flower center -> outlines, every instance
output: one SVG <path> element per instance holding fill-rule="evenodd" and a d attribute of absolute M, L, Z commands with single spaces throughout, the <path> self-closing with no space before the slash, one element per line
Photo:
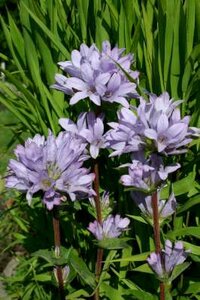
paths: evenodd
<path fill-rule="evenodd" d="M 42 184 L 45 189 L 49 189 L 51 187 L 52 183 L 49 179 L 43 179 L 42 182 Z"/>

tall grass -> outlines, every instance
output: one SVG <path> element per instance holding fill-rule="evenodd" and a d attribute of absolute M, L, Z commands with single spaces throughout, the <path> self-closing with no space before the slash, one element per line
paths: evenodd
<path fill-rule="evenodd" d="M 151 92 L 160 93 L 166 89 L 174 98 L 182 98 L 186 100 L 183 106 L 183 114 L 187 111 L 194 113 L 192 120 L 194 125 L 199 125 L 199 58 L 200 54 L 199 31 L 200 22 L 199 18 L 200 8 L 199 2 L 194 0 L 186 1 L 172 0 L 152 1 L 139 1 L 135 0 L 123 1 L 114 1 L 110 0 L 104 1 L 68 1 L 59 0 L 38 1 L 20 0 L 19 5 L 20 26 L 17 26 L 15 21 L 9 12 L 7 18 L 1 17 L 2 28 L 7 42 L 9 53 L 0 53 L 1 60 L 6 62 L 8 68 L 4 71 L 6 78 L 6 82 L 0 82 L 0 101 L 17 116 L 26 129 L 33 133 L 40 131 L 46 134 L 49 126 L 55 134 L 59 129 L 57 123 L 58 118 L 67 113 L 67 104 L 62 93 L 48 89 L 54 81 L 54 76 L 57 71 L 57 62 L 70 59 L 70 52 L 74 49 L 79 47 L 82 42 L 89 44 L 94 42 L 100 47 L 103 40 L 108 39 L 114 44 L 125 47 L 127 51 L 135 53 L 135 67 L 141 70 L 141 84 Z"/>

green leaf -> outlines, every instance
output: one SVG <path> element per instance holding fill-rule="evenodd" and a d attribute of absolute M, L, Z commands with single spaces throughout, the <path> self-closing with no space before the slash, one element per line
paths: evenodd
<path fill-rule="evenodd" d="M 111 249 L 121 249 L 125 248 L 129 246 L 126 242 L 130 240 L 130 238 L 106 238 L 108 239 L 104 239 L 100 241 L 98 241 L 98 245 L 100 248 Z"/>
<path fill-rule="evenodd" d="M 42 282 L 50 282 L 52 278 L 51 275 L 44 273 L 42 274 L 36 274 L 34 277 L 35 280 Z"/>
<path fill-rule="evenodd" d="M 174 280 L 183 272 L 189 267 L 191 263 L 189 262 L 185 262 L 181 264 L 176 266 L 173 271 L 172 274 L 169 279 L 171 283 L 173 280 Z"/>
<path fill-rule="evenodd" d="M 133 269 L 131 270 L 133 271 L 142 272 L 143 273 L 154 274 L 154 272 L 152 271 L 147 263 L 141 265 L 140 266 Z"/>
<path fill-rule="evenodd" d="M 200 246 L 195 245 L 188 242 L 183 241 L 184 248 L 187 250 L 191 251 L 191 253 L 196 255 L 200 256 Z"/>
<path fill-rule="evenodd" d="M 70 300 L 83 300 L 85 299 L 86 296 L 86 298 L 90 296 L 85 290 L 81 289 L 79 290 L 67 295 L 67 299 Z M 82 298 L 83 296 L 84 298 Z"/>
<path fill-rule="evenodd" d="M 183 212 L 188 210 L 192 207 L 200 203 L 200 197 L 199 195 L 195 195 L 197 196 L 192 197 L 184 204 L 179 207 L 178 206 L 177 214 L 183 213 Z"/>
<path fill-rule="evenodd" d="M 118 292 L 118 290 L 103 282 L 102 284 L 101 282 L 100 289 L 100 293 L 102 293 L 108 297 L 110 298 L 108 299 L 122 300 L 124 299 L 121 294 L 119 290 Z"/>
<path fill-rule="evenodd" d="M 141 261 L 146 261 L 147 257 L 149 256 L 150 252 L 146 252 L 144 253 L 133 255 L 125 258 L 115 259 L 114 259 L 110 262 L 118 262 L 127 261 L 132 262 L 130 261 L 134 262 Z"/>
<path fill-rule="evenodd" d="M 169 239 L 174 239 L 175 241 L 176 237 L 185 236 L 193 236 L 200 239 L 200 227 L 185 227 L 187 228 L 183 228 L 176 230 L 168 232 L 166 235 Z"/>
<path fill-rule="evenodd" d="M 22 5 L 29 14 L 31 17 L 37 24 L 42 30 L 50 39 L 57 48 L 60 52 L 61 51 L 64 56 L 64 57 L 69 58 L 70 56 L 69 52 L 68 51 L 63 45 L 57 38 L 46 26 L 33 12 L 29 9 L 23 1 L 22 0 Z"/>
<path fill-rule="evenodd" d="M 195 171 L 188 173 L 188 176 L 173 183 L 173 189 L 175 196 L 177 196 L 189 193 L 191 189 L 192 185 L 193 187 L 195 182 L 194 177 L 195 175 Z M 169 192 L 170 186 L 168 185 L 162 189 L 161 192 L 161 199 L 167 199 L 169 195 Z"/>
<path fill-rule="evenodd" d="M 36 257 L 40 257 L 42 258 L 53 266 L 58 265 L 56 266 L 62 265 L 66 265 L 68 262 L 71 250 L 72 249 L 67 249 L 63 247 L 61 247 L 60 250 L 60 255 L 57 259 L 55 256 L 55 251 L 53 250 L 45 249 L 41 249 L 33 253 L 32 256 Z"/>
<path fill-rule="evenodd" d="M 78 254 L 76 250 L 75 251 L 74 249 L 70 251 L 69 258 L 69 263 L 73 268 L 79 275 L 85 283 L 86 282 L 90 287 L 95 288 L 96 286 L 95 277 L 93 273 L 92 274 L 83 260 Z"/>
<path fill-rule="evenodd" d="M 130 299 L 145 300 L 143 299 L 147 300 L 145 299 L 152 300 L 158 300 L 158 297 L 155 295 L 153 295 L 147 292 L 140 290 L 141 291 L 135 290 L 129 290 L 127 291 L 122 295 L 126 296 L 124 295 L 134 296 L 134 298 L 130 297 Z"/>

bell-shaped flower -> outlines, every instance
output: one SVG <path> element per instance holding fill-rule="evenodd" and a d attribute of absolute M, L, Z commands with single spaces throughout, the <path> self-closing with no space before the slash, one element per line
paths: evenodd
<path fill-rule="evenodd" d="M 109 196 L 109 192 L 108 191 L 104 191 L 100 198 L 100 202 L 102 218 L 104 219 L 109 215 L 112 210 Z M 89 209 L 92 215 L 96 218 L 97 218 L 96 206 L 95 199 L 94 197 L 90 197 L 89 199 L 91 206 Z"/>
<path fill-rule="evenodd" d="M 56 83 L 52 87 L 65 93 L 71 96 L 70 100 L 70 104 L 73 105 L 83 99 L 89 98 L 96 105 L 100 106 L 102 101 L 105 101 L 111 103 L 115 102 L 119 103 L 123 106 L 130 107 L 127 98 L 137 95 L 136 88 L 136 83 L 129 81 L 123 69 L 136 81 L 138 80 L 139 73 L 131 71 L 130 67 L 133 60 L 133 56 L 129 54 L 130 55 L 121 56 L 125 49 L 120 49 L 117 47 L 111 49 L 110 42 L 104 41 L 102 47 L 101 53 L 94 44 L 90 48 L 83 43 L 80 47 L 80 51 L 76 50 L 73 50 L 71 56 L 71 61 L 61 62 L 59 64 L 60 66 L 70 77 L 65 76 L 57 73 L 55 77 Z"/>
<path fill-rule="evenodd" d="M 147 159 L 144 158 L 144 153 L 140 152 L 135 154 L 136 159 L 132 159 L 132 163 L 128 163 L 120 166 L 119 168 L 128 167 L 128 175 L 121 175 L 120 182 L 125 186 L 132 187 L 138 190 L 149 192 L 155 189 L 162 184 L 162 181 L 167 180 L 168 174 L 173 172 L 180 168 L 179 164 L 172 165 L 170 166 L 164 167 L 162 159 L 159 155 L 153 154 Z"/>
<path fill-rule="evenodd" d="M 87 113 L 81 113 L 78 118 L 77 120 L 77 124 L 76 124 L 69 119 L 65 118 L 61 118 L 58 123 L 68 132 L 74 133 L 76 136 L 80 137 L 83 141 L 83 143 L 88 143 L 89 145 L 89 151 L 92 158 L 96 159 L 99 154 L 99 150 L 102 148 L 106 148 L 105 147 L 104 128 L 103 120 L 104 118 L 103 114 L 97 115 L 96 117 L 94 112 L 91 112 Z"/>
<path fill-rule="evenodd" d="M 105 220 L 104 219 L 101 225 L 98 221 L 94 221 L 94 222 L 89 224 L 88 230 L 93 233 L 97 240 L 102 240 L 108 238 L 115 238 L 121 235 L 122 232 L 127 229 L 128 224 L 129 226 L 130 220 L 127 218 L 121 218 L 120 215 L 116 215 L 116 216 L 109 215 Z"/>
<path fill-rule="evenodd" d="M 158 152 L 167 155 L 183 153 L 187 151 L 186 146 L 191 142 L 193 137 L 200 137 L 200 129 L 193 127 L 189 127 L 190 118 L 187 116 L 181 118 L 179 105 L 183 102 L 182 100 L 174 101 L 170 98 L 168 93 L 166 91 L 158 97 L 155 95 L 150 95 L 148 102 L 141 97 L 140 102 L 138 107 L 122 108 L 118 113 L 118 123 L 109 123 L 112 129 L 106 134 L 107 147 L 112 149 L 115 151 L 110 155 L 120 155 L 124 153 L 138 151 L 147 148 L 151 152 Z"/>
<path fill-rule="evenodd" d="M 147 195 L 141 192 L 132 192 L 131 195 L 133 199 L 136 204 L 140 209 L 143 215 L 151 219 L 153 218 L 152 200 L 152 196 L 151 195 Z M 177 205 L 175 195 L 174 197 L 174 193 L 171 193 L 168 200 L 164 200 L 160 199 L 160 192 L 157 193 L 158 197 L 158 203 L 159 219 L 161 223 L 162 221 L 162 220 L 172 215 L 175 211 Z"/>
<path fill-rule="evenodd" d="M 170 98 L 168 93 L 166 91 L 158 97 L 155 95 L 150 95 L 150 102 L 146 102 L 142 99 L 140 100 L 140 104 L 137 111 L 138 118 L 144 127 L 143 133 L 144 139 L 147 138 L 153 142 L 153 146 L 158 152 L 166 155 L 173 154 L 183 153 L 188 150 L 184 147 L 191 142 L 193 136 L 200 136 L 200 131 L 197 129 L 192 130 L 189 126 L 189 122 L 190 118 L 187 116 L 181 119 L 181 117 L 179 105 L 183 102 L 182 100 L 174 101 Z"/>
<path fill-rule="evenodd" d="M 149 257 L 148 256 L 147 261 L 152 270 L 156 273 L 158 277 L 161 281 L 169 279 L 173 271 L 176 266 L 181 264 L 186 260 L 187 256 L 190 251 L 185 251 L 183 245 L 182 241 L 175 242 L 174 247 L 171 242 L 172 241 L 166 240 L 165 243 L 165 249 L 163 249 L 161 253 L 154 253 L 156 252 L 151 253 Z"/>
<path fill-rule="evenodd" d="M 95 193 L 92 188 L 92 182 L 95 176 L 93 173 L 89 173 L 89 170 L 83 167 L 83 163 L 88 157 L 85 152 L 86 145 L 81 140 L 70 133 L 60 133 L 56 138 L 50 131 L 46 141 L 43 136 L 37 135 L 32 139 L 29 138 L 26 142 L 24 146 L 20 145 L 16 148 L 15 152 L 17 159 L 11 159 L 9 163 L 9 172 L 6 181 L 6 186 L 9 188 L 14 188 L 23 192 L 26 192 L 26 198 L 30 204 L 34 194 L 40 191 L 43 192 L 43 202 L 50 211 L 54 205 L 59 205 L 63 199 L 63 195 L 67 194 L 72 201 L 73 201 L 80 197 L 86 197 L 94 195 Z"/>
<path fill-rule="evenodd" d="M 117 113 L 119 122 L 111 122 L 107 124 L 113 129 L 110 129 L 105 135 L 106 143 L 106 147 L 114 150 L 111 154 L 110 156 L 114 156 L 119 155 L 126 153 L 138 151 L 143 148 L 143 144 L 144 144 L 139 135 L 140 131 L 140 128 L 137 122 L 137 118 L 134 112 L 133 112 L 129 109 L 125 108 L 121 108 Z"/>

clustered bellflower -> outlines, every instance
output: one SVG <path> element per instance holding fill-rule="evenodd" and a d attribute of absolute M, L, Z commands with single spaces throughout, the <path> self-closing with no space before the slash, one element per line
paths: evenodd
<path fill-rule="evenodd" d="M 121 166 L 118 168 L 128 167 L 128 174 L 121 176 L 120 181 L 124 186 L 138 190 L 137 194 L 139 199 L 136 203 L 142 202 L 143 213 L 146 208 L 146 215 L 149 215 L 149 207 L 147 201 L 151 198 L 145 198 L 143 194 L 139 195 L 139 192 L 151 193 L 156 190 L 162 187 L 169 174 L 180 168 L 180 164 L 165 166 L 162 156 L 183 153 L 187 151 L 186 145 L 191 142 L 193 137 L 200 137 L 200 132 L 199 128 L 189 127 L 189 116 L 181 118 L 179 105 L 184 101 L 181 100 L 175 101 L 169 97 L 169 93 L 165 92 L 159 96 L 152 94 L 149 95 L 149 99 L 145 100 L 140 96 L 138 107 L 131 106 L 130 108 L 123 107 L 117 112 L 118 122 L 112 122 L 108 124 L 112 128 L 105 134 L 106 146 L 114 151 L 109 156 L 119 156 L 125 153 L 130 153 L 132 162 Z M 165 206 L 165 210 L 170 210 L 171 197 L 169 198 L 169 204 Z M 157 205 L 161 208 L 161 203 Z"/>
<path fill-rule="evenodd" d="M 116 215 L 114 216 L 110 215 L 105 219 L 103 220 L 102 224 L 95 220 L 94 222 L 89 224 L 88 230 L 93 233 L 97 240 L 102 240 L 108 238 L 114 238 L 119 237 L 124 230 L 126 230 L 128 225 L 129 225 L 130 221 L 128 218 L 121 218 L 120 215 Z"/>
<path fill-rule="evenodd" d="M 112 49 L 110 44 L 107 40 L 102 43 L 102 51 L 99 51 L 94 44 L 90 47 L 84 44 L 81 44 L 80 51 L 76 50 L 71 51 L 71 61 L 64 61 L 59 63 L 59 67 L 67 73 L 68 77 L 57 73 L 55 77 L 56 83 L 51 87 L 61 91 L 62 91 L 66 94 L 71 96 L 70 103 L 72 106 L 81 100 L 88 98 L 96 105 L 100 106 L 102 101 L 112 103 L 116 102 L 126 107 L 129 107 L 128 97 L 132 96 L 133 97 L 138 96 L 136 90 L 136 83 L 129 81 L 124 73 L 121 69 L 122 67 L 136 82 L 140 73 L 132 71 L 130 67 L 133 61 L 133 57 L 131 54 L 123 56 L 124 49 L 119 49 L 117 46 Z"/>
<path fill-rule="evenodd" d="M 156 95 L 150 95 L 148 102 L 141 97 L 139 107 L 123 108 L 118 112 L 118 122 L 112 122 L 109 124 L 112 129 L 108 131 L 106 136 L 107 146 L 108 147 L 114 150 L 112 155 L 120 155 L 124 153 L 140 151 L 143 149 L 150 149 L 150 151 L 155 151 L 161 154 L 167 155 L 183 153 L 187 151 L 185 146 L 191 142 L 193 137 L 200 137 L 200 130 L 193 127 L 189 127 L 189 115 L 181 119 L 179 104 L 183 102 L 182 100 L 174 101 L 168 96 L 170 95 L 166 92 L 157 97 Z"/>
<path fill-rule="evenodd" d="M 102 221 L 101 223 L 96 220 L 94 222 L 90 222 L 88 228 L 89 231 L 95 236 L 97 240 L 101 240 L 109 238 L 114 238 L 119 237 L 122 233 L 122 232 L 126 230 L 130 222 L 130 221 L 127 217 L 123 218 L 118 214 L 114 216 L 110 214 L 111 210 L 110 203 L 109 195 L 108 191 L 104 192 L 100 198 L 101 208 L 102 217 Z M 93 197 L 90 197 L 89 199 L 92 208 L 95 208 L 95 202 Z M 97 214 L 92 214 L 95 215 Z"/>
<path fill-rule="evenodd" d="M 68 195 L 71 200 L 73 201 L 80 198 L 94 195 L 95 193 L 92 188 L 92 182 L 95 176 L 93 173 L 89 173 L 89 170 L 83 167 L 83 163 L 88 157 L 85 150 L 86 144 L 82 143 L 82 141 L 74 136 L 70 133 L 62 132 L 56 137 L 50 132 L 46 140 L 45 137 L 38 134 L 33 138 L 27 139 L 24 146 L 18 145 L 15 150 L 16 160 L 11 158 L 9 165 L 9 173 L 6 180 L 6 186 L 10 188 L 14 188 L 23 192 L 26 192 L 26 198 L 30 204 L 34 194 L 40 191 L 43 191 L 43 202 L 49 210 L 61 203 L 63 195 Z"/>
<path fill-rule="evenodd" d="M 147 195 L 144 193 L 143 193 L 135 191 L 130 193 L 132 194 L 131 195 L 136 204 L 140 209 L 144 216 L 149 217 L 147 218 L 153 219 L 152 199 L 151 195 Z M 168 200 L 160 199 L 160 192 L 158 192 L 158 205 L 159 217 L 160 221 L 172 215 L 175 211 L 177 204 L 175 196 L 173 192 L 170 195 Z"/>
<path fill-rule="evenodd" d="M 149 158 L 145 159 L 143 151 L 134 155 L 138 159 L 133 159 L 131 163 L 128 163 L 120 166 L 120 168 L 124 167 L 128 167 L 128 175 L 121 176 L 120 181 L 124 186 L 131 186 L 141 190 L 150 191 L 154 189 L 162 183 L 162 181 L 166 180 L 169 174 L 175 171 L 180 168 L 180 164 L 176 164 L 165 167 L 161 156 L 154 153 Z"/>
<path fill-rule="evenodd" d="M 89 144 L 89 152 L 92 158 L 96 159 L 99 154 L 99 150 L 102 148 L 105 148 L 105 139 L 103 135 L 104 133 L 104 126 L 103 122 L 104 116 L 102 113 L 97 116 L 96 117 L 94 112 L 90 112 L 86 113 L 82 113 L 78 116 L 77 123 L 76 125 L 72 120 L 66 118 L 62 118 L 59 120 L 59 124 L 68 132 L 70 132 L 82 139 L 83 143 L 85 143 Z"/>
<path fill-rule="evenodd" d="M 167 240 L 165 242 L 165 249 L 163 249 L 161 253 L 154 253 L 156 252 L 151 253 L 147 260 L 148 264 L 157 275 L 159 279 L 164 281 L 170 278 L 171 275 L 174 269 L 177 265 L 181 264 L 186 260 L 187 256 L 190 251 L 185 251 L 183 245 L 184 244 L 180 241 L 176 242 L 173 247 L 171 241 Z"/>

